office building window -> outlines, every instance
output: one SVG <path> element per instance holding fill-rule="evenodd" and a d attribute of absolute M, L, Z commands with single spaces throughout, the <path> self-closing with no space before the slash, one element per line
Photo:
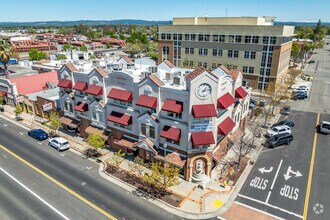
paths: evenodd
<path fill-rule="evenodd" d="M 194 48 L 185 48 L 185 54 L 194 54 Z"/>
<path fill-rule="evenodd" d="M 153 126 L 149 126 L 149 136 L 150 138 L 155 139 L 155 128 Z"/>
<path fill-rule="evenodd" d="M 166 35 L 167 34 L 163 33 L 161 35 L 161 40 L 166 40 Z"/>
<path fill-rule="evenodd" d="M 232 50 L 228 50 L 228 57 L 233 58 L 238 58 L 239 56 L 239 51 L 235 50 L 234 51 Z"/>
<path fill-rule="evenodd" d="M 207 68 L 207 62 L 198 62 L 198 66 L 203 66 L 201 67 Z"/>
<path fill-rule="evenodd" d="M 229 35 L 228 38 L 228 42 L 231 43 L 241 43 L 242 36 L 238 35 Z"/>
<path fill-rule="evenodd" d="M 243 66 L 243 73 L 247 73 L 252 74 L 254 73 L 254 67 Z"/>
<path fill-rule="evenodd" d="M 204 48 L 199 48 L 199 55 L 203 56 L 207 56 L 208 54 L 208 49 Z"/>
<path fill-rule="evenodd" d="M 223 55 L 223 51 L 220 49 L 213 49 L 213 56 L 217 57 L 221 57 Z"/>
<path fill-rule="evenodd" d="M 169 55 L 169 47 L 168 46 L 164 46 L 163 49 L 163 55 Z"/>
<path fill-rule="evenodd" d="M 145 136 L 146 136 L 146 124 L 141 124 L 141 134 Z"/>
<path fill-rule="evenodd" d="M 263 44 L 268 44 L 269 38 L 268 36 L 264 36 L 263 39 Z"/>
<path fill-rule="evenodd" d="M 199 34 L 198 37 L 198 41 L 201 41 L 206 42 L 210 41 L 210 35 L 208 34 Z"/>
<path fill-rule="evenodd" d="M 271 37 L 270 40 L 270 44 L 276 44 L 276 37 Z"/>
<path fill-rule="evenodd" d="M 245 43 L 251 43 L 252 41 L 252 36 L 245 36 Z"/>
<path fill-rule="evenodd" d="M 259 42 L 259 36 L 253 36 L 252 39 L 252 43 L 254 44 L 258 44 Z"/>
<path fill-rule="evenodd" d="M 235 38 L 235 43 L 241 43 L 242 39 L 242 36 L 238 35 L 236 35 Z"/>
<path fill-rule="evenodd" d="M 193 41 L 197 40 L 196 39 L 196 34 L 191 34 L 190 36 L 190 40 Z"/>
<path fill-rule="evenodd" d="M 245 51 L 244 54 L 244 58 L 247 59 L 256 59 L 256 52 L 252 51 Z"/>
<path fill-rule="evenodd" d="M 171 40 L 171 34 L 166 34 L 166 38 L 167 40 Z"/>

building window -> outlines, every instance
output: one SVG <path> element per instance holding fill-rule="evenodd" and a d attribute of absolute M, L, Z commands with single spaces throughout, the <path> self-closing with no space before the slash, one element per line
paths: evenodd
<path fill-rule="evenodd" d="M 143 112 L 147 112 L 156 113 L 156 109 L 149 108 L 145 107 L 142 107 L 142 110 Z"/>
<path fill-rule="evenodd" d="M 245 43 L 251 43 L 252 41 L 252 36 L 245 36 Z"/>
<path fill-rule="evenodd" d="M 166 40 L 166 35 L 167 34 L 163 33 L 161 35 L 161 40 Z"/>
<path fill-rule="evenodd" d="M 243 66 L 243 73 L 247 73 L 252 74 L 254 73 L 254 67 Z"/>
<path fill-rule="evenodd" d="M 220 57 L 223 55 L 223 50 L 219 49 L 213 49 L 213 56 Z"/>
<path fill-rule="evenodd" d="M 182 39 L 182 34 L 173 34 L 173 40 L 177 40 L 181 41 Z"/>
<path fill-rule="evenodd" d="M 146 124 L 141 124 L 141 134 L 145 136 L 146 136 L 146 132 L 147 134 L 146 129 Z"/>
<path fill-rule="evenodd" d="M 255 59 L 256 57 L 256 52 L 252 51 L 245 51 L 244 54 L 244 58 L 247 59 Z"/>
<path fill-rule="evenodd" d="M 270 44 L 276 44 L 276 37 L 271 37 L 270 40 Z"/>
<path fill-rule="evenodd" d="M 167 143 L 175 144 L 176 145 L 180 145 L 180 140 L 176 141 L 175 140 L 165 139 Z"/>
<path fill-rule="evenodd" d="M 173 118 L 181 119 L 182 117 L 182 113 L 176 114 L 178 113 L 171 112 L 167 112 L 167 116 Z"/>
<path fill-rule="evenodd" d="M 185 48 L 185 54 L 194 54 L 194 48 Z"/>
<path fill-rule="evenodd" d="M 167 40 L 171 40 L 171 34 L 166 34 L 166 38 Z"/>
<path fill-rule="evenodd" d="M 259 36 L 253 36 L 252 39 L 252 43 L 257 44 L 259 43 Z"/>
<path fill-rule="evenodd" d="M 155 139 L 155 128 L 153 126 L 149 126 L 149 136 L 150 138 Z"/>
<path fill-rule="evenodd" d="M 164 46 L 163 49 L 163 55 L 169 55 L 169 47 L 168 46 Z"/>
<path fill-rule="evenodd" d="M 219 109 L 218 107 L 217 112 L 217 118 L 219 118 L 220 117 L 228 111 L 227 109 Z"/>
<path fill-rule="evenodd" d="M 200 66 L 206 68 L 207 68 L 207 62 L 198 62 L 198 66 Z"/>
<path fill-rule="evenodd" d="M 113 99 L 113 103 L 115 104 L 123 107 L 132 106 L 132 101 L 126 102 L 121 100 Z"/>
<path fill-rule="evenodd" d="M 64 103 L 64 107 L 66 111 L 73 112 L 73 107 L 71 103 L 72 102 L 65 101 Z"/>
<path fill-rule="evenodd" d="M 207 56 L 208 54 L 208 49 L 204 48 L 199 48 L 199 55 L 203 56 Z"/>
<path fill-rule="evenodd" d="M 208 34 L 199 34 L 198 37 L 198 41 L 201 41 L 206 42 L 210 41 L 210 35 Z"/>
<path fill-rule="evenodd" d="M 231 43 L 241 43 L 242 37 L 243 36 L 237 35 L 229 35 L 228 38 L 228 42 Z"/>
<path fill-rule="evenodd" d="M 228 50 L 228 57 L 233 58 L 238 58 L 239 56 L 239 51 L 235 50 L 234 51 L 232 50 Z"/>
<path fill-rule="evenodd" d="M 268 44 L 269 38 L 268 36 L 264 36 L 263 39 L 263 44 Z"/>

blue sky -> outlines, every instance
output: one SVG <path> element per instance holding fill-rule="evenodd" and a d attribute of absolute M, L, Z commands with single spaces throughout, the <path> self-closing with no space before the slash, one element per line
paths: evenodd
<path fill-rule="evenodd" d="M 277 21 L 315 21 L 319 19 L 326 21 L 330 21 L 330 0 L 236 0 L 163 0 L 159 1 L 139 0 L 45 0 L 7 0 L 1 2 L 0 21 L 25 21 L 76 20 L 110 20 L 127 18 L 132 19 L 157 20 L 170 20 L 174 17 L 202 16 L 217 17 L 226 16 L 226 6 L 228 9 L 228 16 L 262 16 L 264 15 L 275 16 Z"/>

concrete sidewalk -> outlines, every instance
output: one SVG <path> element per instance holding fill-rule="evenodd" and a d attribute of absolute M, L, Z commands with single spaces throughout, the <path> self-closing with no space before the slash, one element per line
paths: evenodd
<path fill-rule="evenodd" d="M 168 190 L 174 194 L 181 197 L 182 201 L 177 208 L 158 200 L 149 200 L 164 209 L 181 217 L 192 219 L 197 219 L 212 218 L 219 215 L 227 210 L 233 203 L 235 199 L 250 171 L 252 167 L 249 163 L 235 186 L 224 186 L 219 180 L 219 175 L 215 175 L 215 177 L 208 182 L 205 189 L 198 188 L 196 184 L 182 180 L 180 180 L 180 184 L 169 188 Z M 18 122 L 15 120 L 15 116 L 13 112 L 14 108 L 8 105 L 4 107 L 6 112 L 0 113 L 5 117 L 29 128 L 41 128 L 46 131 L 50 131 L 48 127 L 34 121 L 30 114 L 26 113 L 21 113 L 22 120 Z M 88 146 L 81 137 L 71 135 L 60 131 L 60 135 L 70 141 L 73 152 L 81 154 Z M 132 192 L 136 189 L 130 185 L 113 176 L 105 174 L 103 169 L 100 168 L 100 175 L 111 181 L 121 187 Z M 262 149 L 263 137 L 257 139 L 256 148 L 252 150 L 248 156 L 253 161 L 255 161 Z M 101 152 L 102 156 L 98 158 L 104 164 L 113 156 L 113 152 L 107 149 L 102 149 Z M 130 163 L 134 162 L 124 158 L 119 168 L 130 171 Z M 235 155 L 230 150 L 223 159 L 225 161 L 231 161 L 235 160 Z M 278 113 L 275 117 L 270 118 L 269 123 L 275 123 L 279 117 Z M 247 135 L 254 135 L 250 132 L 247 132 Z"/>

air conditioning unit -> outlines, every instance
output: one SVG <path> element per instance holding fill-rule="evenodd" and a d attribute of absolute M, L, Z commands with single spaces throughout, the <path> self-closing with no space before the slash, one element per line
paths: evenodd
<path fill-rule="evenodd" d="M 148 68 L 149 72 L 153 73 L 157 73 L 158 69 L 158 67 L 156 66 L 151 66 Z"/>
<path fill-rule="evenodd" d="M 165 76 L 166 81 L 171 81 L 173 77 L 171 73 L 166 73 Z"/>
<path fill-rule="evenodd" d="M 181 77 L 173 77 L 173 85 L 179 85 L 177 86 L 181 85 Z"/>
<path fill-rule="evenodd" d="M 141 79 L 143 79 L 149 76 L 150 74 L 151 76 L 151 73 L 146 71 L 142 72 L 141 73 Z"/>

